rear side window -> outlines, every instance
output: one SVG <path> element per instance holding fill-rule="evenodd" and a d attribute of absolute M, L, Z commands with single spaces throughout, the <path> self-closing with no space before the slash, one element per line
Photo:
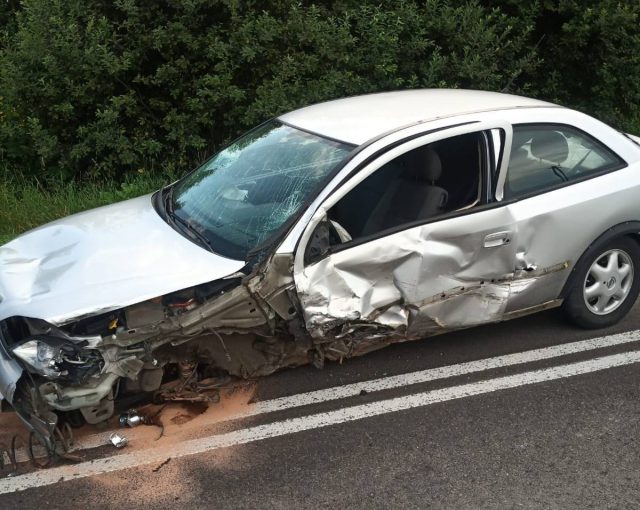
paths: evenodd
<path fill-rule="evenodd" d="M 512 150 L 504 188 L 504 195 L 506 199 L 522 196 L 552 188 L 595 174 L 618 169 L 625 165 L 624 161 L 599 142 L 581 131 L 566 126 L 552 125 L 514 125 Z"/>

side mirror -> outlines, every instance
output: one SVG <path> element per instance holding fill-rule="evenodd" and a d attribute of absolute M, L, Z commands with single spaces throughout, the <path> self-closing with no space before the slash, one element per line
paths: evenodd
<path fill-rule="evenodd" d="M 318 224 L 312 234 L 305 251 L 304 260 L 305 266 L 319 260 L 329 253 L 331 246 L 331 231 L 333 227 L 330 221 L 324 220 Z"/>

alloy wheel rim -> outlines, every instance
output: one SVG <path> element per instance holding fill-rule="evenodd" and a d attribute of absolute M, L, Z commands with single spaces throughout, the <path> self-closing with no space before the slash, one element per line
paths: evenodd
<path fill-rule="evenodd" d="M 631 258 L 625 251 L 618 249 L 612 249 L 599 256 L 593 263 L 587 273 L 583 286 L 583 295 L 586 306 L 593 313 L 597 315 L 606 315 L 617 309 L 626 299 L 630 293 L 634 277 L 634 267 Z"/>

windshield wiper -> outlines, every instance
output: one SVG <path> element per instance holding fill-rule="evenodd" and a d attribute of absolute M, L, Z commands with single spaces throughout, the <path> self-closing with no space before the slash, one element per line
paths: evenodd
<path fill-rule="evenodd" d="M 173 224 L 177 226 L 191 238 L 196 240 L 202 246 L 212 252 L 215 252 L 209 240 L 198 230 L 189 223 L 174 212 L 174 206 L 172 198 L 173 196 L 173 187 L 170 187 L 167 191 L 165 196 L 164 203 L 165 212 L 168 218 Z"/>
<path fill-rule="evenodd" d="M 169 186 L 164 192 L 164 201 L 163 201 L 165 213 L 168 215 L 174 215 L 173 194 L 173 186 Z"/>

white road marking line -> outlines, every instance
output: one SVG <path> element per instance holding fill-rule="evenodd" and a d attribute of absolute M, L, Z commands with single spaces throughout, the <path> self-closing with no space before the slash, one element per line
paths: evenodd
<path fill-rule="evenodd" d="M 358 420 L 462 398 L 590 373 L 640 362 L 640 351 L 632 351 L 603 357 L 461 385 L 434 390 L 290 419 L 252 427 L 218 435 L 183 442 L 170 449 L 164 446 L 92 461 L 34 472 L 12 478 L 0 479 L 0 495 L 28 489 L 56 484 L 62 480 L 74 480 L 165 461 L 168 457 L 177 458 L 208 452 L 218 449 Z"/>
<path fill-rule="evenodd" d="M 307 405 L 359 395 L 361 391 L 374 392 L 422 383 L 499 368 L 539 361 L 576 353 L 640 341 L 640 329 L 629 332 L 543 348 L 495 357 L 392 376 L 288 396 L 262 402 L 257 402 L 251 410 L 252 414 L 262 414 Z"/>
<path fill-rule="evenodd" d="M 539 361 L 582 352 L 640 341 L 640 329 L 628 332 L 601 337 L 501 356 L 419 371 L 302 393 L 254 403 L 234 413 L 222 415 L 219 419 L 214 419 L 207 423 L 213 424 L 310 405 L 359 395 L 363 390 L 369 393 L 480 372 L 488 370 Z M 78 440 L 73 449 L 75 451 L 99 447 L 108 443 L 111 431 L 88 436 Z M 132 441 L 142 432 L 135 430 L 127 430 L 127 437 Z"/>

